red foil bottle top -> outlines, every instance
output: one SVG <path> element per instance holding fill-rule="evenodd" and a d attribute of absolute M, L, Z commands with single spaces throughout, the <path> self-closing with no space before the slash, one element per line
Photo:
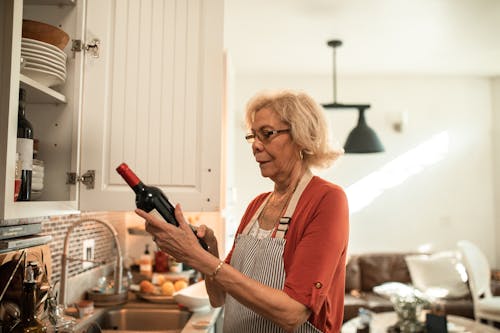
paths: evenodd
<path fill-rule="evenodd" d="M 130 187 L 134 187 L 135 186 L 141 182 L 140 180 L 135 174 L 128 166 L 126 163 L 121 163 L 116 169 L 116 171 L 120 174 Z"/>

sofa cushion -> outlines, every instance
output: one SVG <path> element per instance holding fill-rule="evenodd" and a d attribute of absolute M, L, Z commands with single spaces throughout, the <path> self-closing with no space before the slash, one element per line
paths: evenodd
<path fill-rule="evenodd" d="M 346 276 L 345 291 L 347 294 L 354 290 L 361 291 L 361 274 L 359 264 L 358 256 L 352 255 L 347 259 L 346 270 Z"/>
<path fill-rule="evenodd" d="M 379 254 L 369 254 L 361 256 L 358 259 L 361 272 L 361 287 L 363 291 L 372 291 L 373 287 L 380 285 L 385 282 L 393 282 L 410 283 L 411 281 L 410 275 L 405 260 L 405 254 L 401 253 L 393 254 L 381 253 Z"/>
<path fill-rule="evenodd" d="M 436 308 L 445 313 L 470 318 L 474 318 L 473 307 L 472 299 L 469 297 L 459 299 L 441 299 L 432 305 L 432 307 Z"/>
<path fill-rule="evenodd" d="M 426 294 L 430 296 L 441 298 L 462 298 L 468 296 L 470 292 L 466 282 L 467 277 L 465 269 L 461 263 L 455 251 L 447 251 L 445 252 L 440 252 L 430 255 L 411 255 L 405 257 L 414 286 Z"/>
<path fill-rule="evenodd" d="M 386 282 L 382 284 L 373 288 L 373 292 L 376 294 L 389 299 L 394 295 L 404 296 L 407 295 L 413 295 L 415 290 L 416 289 L 408 284 L 404 284 L 399 282 Z"/>

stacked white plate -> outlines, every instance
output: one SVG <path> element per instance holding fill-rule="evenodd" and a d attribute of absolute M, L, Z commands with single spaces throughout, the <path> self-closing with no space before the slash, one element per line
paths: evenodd
<path fill-rule="evenodd" d="M 41 41 L 27 38 L 22 38 L 21 49 L 21 55 L 24 65 L 21 69 L 21 73 L 48 87 L 52 87 L 64 83 L 66 79 L 66 63 L 67 55 L 61 50 L 55 46 Z"/>

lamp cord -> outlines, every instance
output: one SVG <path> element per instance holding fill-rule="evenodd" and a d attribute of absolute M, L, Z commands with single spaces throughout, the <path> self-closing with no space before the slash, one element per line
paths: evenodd
<path fill-rule="evenodd" d="M 336 66 L 336 47 L 333 47 L 333 103 L 336 104 L 337 102 L 337 78 L 336 71 L 337 73 Z"/>

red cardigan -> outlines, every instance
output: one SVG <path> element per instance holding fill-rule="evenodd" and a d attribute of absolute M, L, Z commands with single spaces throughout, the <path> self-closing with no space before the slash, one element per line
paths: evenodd
<path fill-rule="evenodd" d="M 283 256 L 286 275 L 284 287 L 284 292 L 294 299 L 308 307 L 312 312 L 309 321 L 317 328 L 323 332 L 340 332 L 343 318 L 343 311 L 345 280 L 345 264 L 349 233 L 349 218 L 347 198 L 342 188 L 318 177 L 314 176 L 305 189 L 298 202 L 286 235 L 286 243 Z M 249 204 L 237 231 L 239 235 L 270 192 L 258 196 Z M 235 244 L 225 261 L 229 264 Z"/>

